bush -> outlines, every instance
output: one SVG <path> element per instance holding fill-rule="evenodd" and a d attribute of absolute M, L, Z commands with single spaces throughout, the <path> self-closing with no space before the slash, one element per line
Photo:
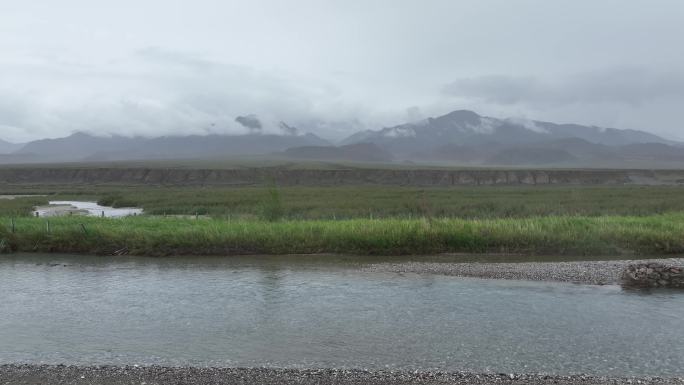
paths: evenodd
<path fill-rule="evenodd" d="M 274 187 L 269 188 L 267 196 L 265 200 L 262 204 L 260 219 L 272 222 L 280 220 L 284 215 L 284 209 L 280 192 L 276 186 L 272 186 Z"/>

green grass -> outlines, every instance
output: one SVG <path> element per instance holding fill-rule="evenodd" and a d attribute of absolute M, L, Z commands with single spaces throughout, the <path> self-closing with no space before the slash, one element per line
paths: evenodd
<path fill-rule="evenodd" d="M 249 254 L 336 253 L 368 255 L 393 255 L 449 253 L 511 253 L 577 255 L 662 255 L 684 252 L 684 214 L 667 214 L 639 217 L 631 216 L 577 217 L 557 216 L 497 219 L 382 219 L 269 221 L 215 219 L 207 220 L 149 217 L 131 217 L 124 219 L 110 219 L 79 217 L 50 218 L 50 232 L 47 231 L 47 220 L 43 218 L 20 218 L 15 221 L 15 232 L 11 231 L 9 218 L 0 218 L 0 243 L 5 251 L 34 252 L 71 252 L 112 254 L 123 249 L 134 255 L 226 255 Z"/>
<path fill-rule="evenodd" d="M 35 206 L 47 204 L 50 198 L 39 196 L 37 197 L 24 197 L 13 199 L 0 199 L 0 216 L 15 217 L 30 216 Z"/>
<path fill-rule="evenodd" d="M 321 253 L 342 253 L 366 255 L 396 255 L 450 253 L 504 253 L 578 255 L 664 255 L 684 252 L 684 189 L 676 187 L 617 186 L 613 187 L 484 187 L 430 188 L 365 186 L 313 187 L 173 188 L 151 187 L 132 187 L 24 186 L 1 194 L 46 193 L 49 197 L 29 197 L 0 201 L 0 249 L 4 251 L 73 252 L 109 254 L 121 249 L 137 255 L 202 255 Z M 82 217 L 51 218 L 49 234 L 46 219 L 30 217 L 32 208 L 52 200 L 98 200 L 107 205 L 144 207 L 147 216 L 114 220 Z M 210 216 L 205 221 L 172 217 L 197 214 Z M 15 218 L 15 233 L 10 228 L 11 218 Z"/>
<path fill-rule="evenodd" d="M 669 186 L 625 186 L 601 187 L 537 186 L 427 188 L 380 186 L 294 187 L 277 188 L 277 201 L 271 187 L 244 187 L 240 188 L 166 187 L 29 186 L 2 191 L 0 187 L 0 194 L 23 193 L 48 193 L 51 197 L 23 198 L 12 201 L 0 200 L 0 216 L 29 215 L 34 205 L 52 200 L 95 200 L 107 205 L 142 207 L 148 215 L 208 215 L 215 218 L 256 219 L 266 217 L 266 210 L 277 211 L 277 217 L 292 220 L 374 218 L 415 218 L 419 217 L 472 219 L 523 218 L 538 216 L 601 216 L 605 215 L 644 216 L 674 212 L 684 212 L 684 188 Z"/>

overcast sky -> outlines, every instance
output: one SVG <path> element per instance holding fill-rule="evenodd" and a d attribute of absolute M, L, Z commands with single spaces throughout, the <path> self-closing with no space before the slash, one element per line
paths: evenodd
<path fill-rule="evenodd" d="M 446 0 L 110 0 L 48 0 L 0 1 L 0 138 L 14 141 L 63 136 L 75 131 L 116 134 L 151 135 L 246 131 L 233 121 L 238 115 L 257 114 L 267 130 L 274 130 L 280 120 L 302 127 L 317 127 L 319 135 L 338 139 L 361 127 L 374 129 L 466 108 L 487 116 L 524 118 L 645 130 L 672 138 L 684 139 L 684 0 L 476 0 L 468 1 Z"/>

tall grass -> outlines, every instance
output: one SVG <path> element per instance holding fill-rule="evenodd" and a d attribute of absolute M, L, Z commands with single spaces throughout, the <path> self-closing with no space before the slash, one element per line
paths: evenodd
<path fill-rule="evenodd" d="M 246 254 L 335 253 L 371 255 L 427 254 L 440 253 L 485 253 L 490 252 L 577 255 L 670 254 L 684 252 L 684 213 L 639 217 L 577 217 L 555 216 L 544 217 L 472 220 L 456 219 L 380 219 L 279 221 L 273 222 L 258 220 L 196 220 L 177 218 L 133 217 L 122 219 L 75 217 L 50 218 L 50 233 L 48 233 L 45 218 L 21 218 L 16 220 L 16 232 L 12 233 L 9 228 L 10 218 L 0 218 L 0 239 L 4 240 L 6 251 L 74 252 L 108 254 L 123 252 L 139 255 L 223 255 Z"/>
<path fill-rule="evenodd" d="M 34 197 L 21 197 L 14 199 L 0 199 L 0 216 L 14 217 L 31 216 L 34 206 L 47 205 L 49 198 L 40 196 Z"/>

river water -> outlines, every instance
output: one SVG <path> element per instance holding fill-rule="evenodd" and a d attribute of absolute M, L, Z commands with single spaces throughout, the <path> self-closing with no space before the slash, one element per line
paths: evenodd
<path fill-rule="evenodd" d="M 35 207 L 34 214 L 41 217 L 52 216 L 63 216 L 73 214 L 92 216 L 99 216 L 112 218 L 116 218 L 137 215 L 141 215 L 144 209 L 136 208 L 116 208 L 100 205 L 95 202 L 77 201 L 50 201 L 48 206 Z"/>
<path fill-rule="evenodd" d="M 106 257 L 21 255 L 0 257 L 0 363 L 131 364 L 304 367 L 336 367 L 382 369 L 427 369 L 502 372 L 588 373 L 603 375 L 684 375 L 684 294 L 671 291 L 625 291 L 619 287 L 470 279 L 437 276 L 360 272 L 356 260 L 322 261 L 327 257 L 307 258 L 265 257 L 233 258 L 125 258 L 114 261 Z"/>

